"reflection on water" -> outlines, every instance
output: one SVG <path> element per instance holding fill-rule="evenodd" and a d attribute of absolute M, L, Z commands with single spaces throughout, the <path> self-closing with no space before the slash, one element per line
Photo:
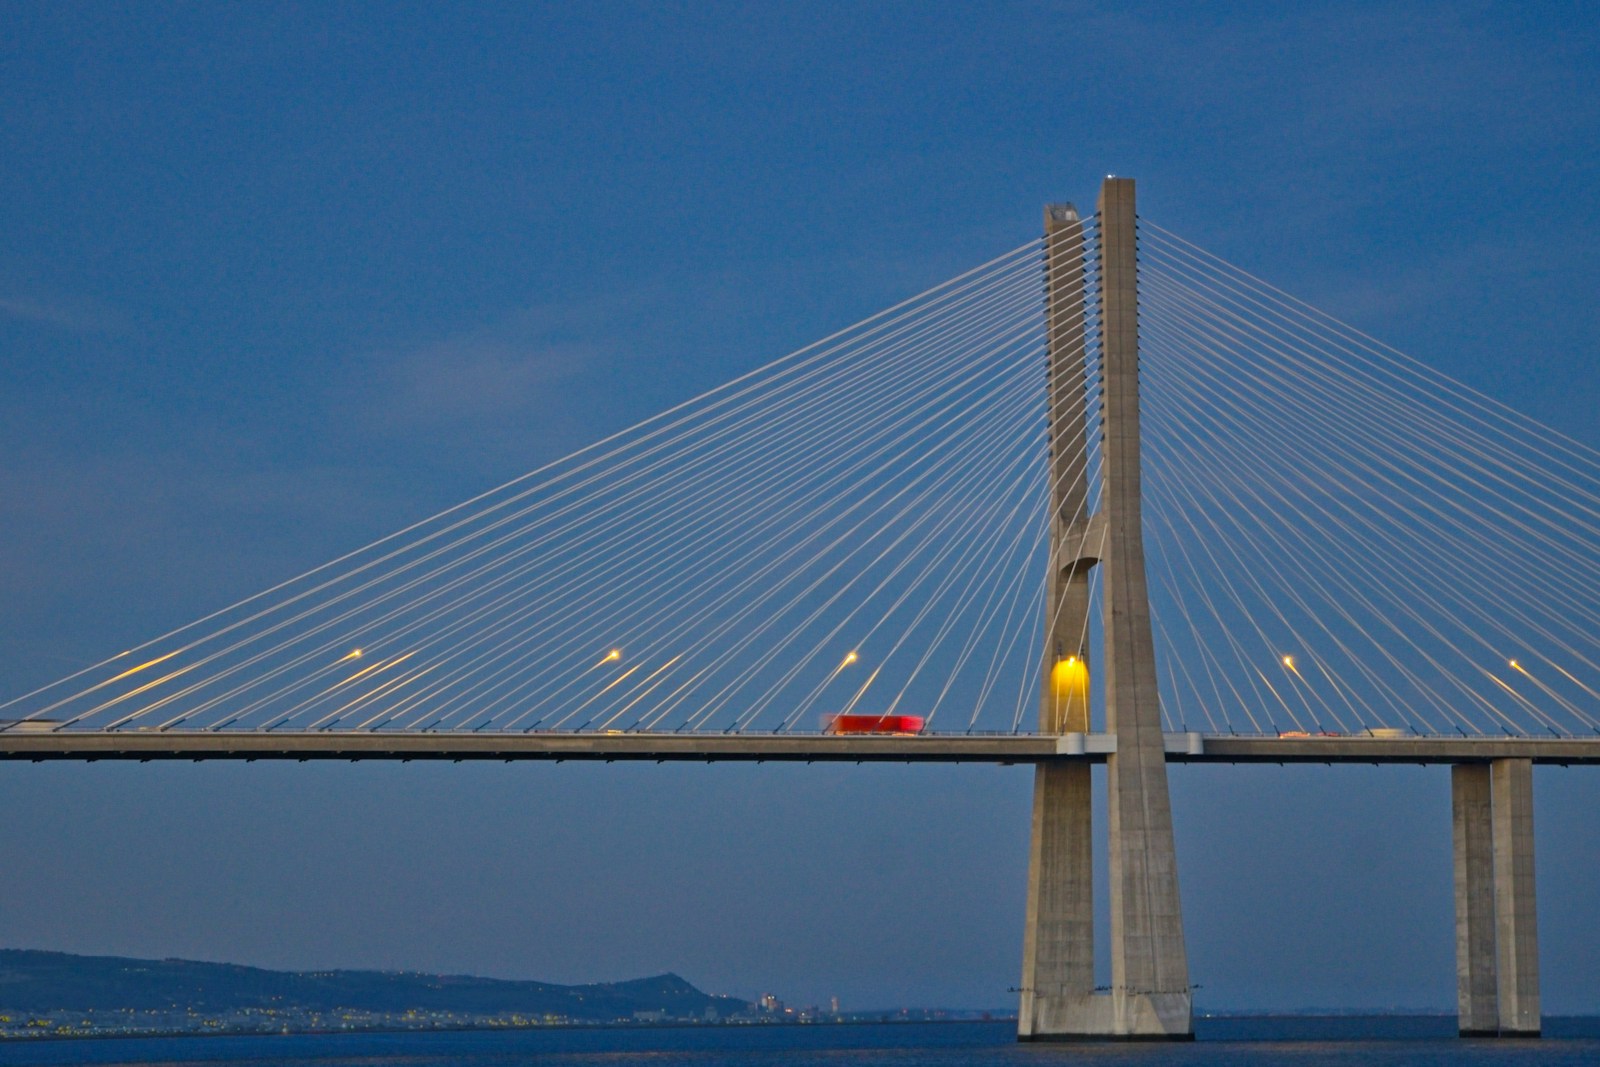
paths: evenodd
<path fill-rule="evenodd" d="M 559 1030 L 423 1034 L 387 1034 L 60 1041 L 0 1044 L 0 1065 L 92 1065 L 142 1067 L 242 1064 L 299 1067 L 583 1067 L 617 1064 L 681 1067 L 1044 1067 L 1055 1064 L 1156 1065 L 1179 1067 L 1374 1067 L 1473 1067 L 1592 1067 L 1600 1063 L 1600 1019 L 1547 1019 L 1544 1041 L 1464 1041 L 1456 1038 L 1454 1017 L 1208 1018 L 1199 1020 L 1193 1044 L 1016 1044 L 1010 1023 Z"/>

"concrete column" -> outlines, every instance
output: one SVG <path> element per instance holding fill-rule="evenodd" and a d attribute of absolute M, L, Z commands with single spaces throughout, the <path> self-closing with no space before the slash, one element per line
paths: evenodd
<path fill-rule="evenodd" d="M 1192 1039 L 1192 1014 L 1142 543 L 1139 429 L 1136 236 L 1133 181 L 1108 178 L 1100 200 L 1100 324 L 1102 372 L 1103 489 L 1101 514 L 1086 516 L 1086 469 L 1076 460 L 1086 419 L 1073 390 L 1084 353 L 1067 325 L 1081 315 L 1081 282 L 1071 283 L 1072 255 L 1047 255 L 1052 470 L 1055 483 L 1047 631 L 1040 727 L 1047 732 L 1088 728 L 1086 630 L 1088 570 L 1098 563 L 1103 569 L 1106 729 L 1118 739 L 1116 752 L 1108 756 L 1112 989 L 1108 996 L 1093 993 L 1088 767 L 1041 765 L 1036 774 L 1029 895 L 1019 1036 L 1025 1040 L 1087 1038 Z M 1078 237 L 1076 212 L 1047 208 L 1047 250 Z"/>
<path fill-rule="evenodd" d="M 1192 1038 L 1192 1005 L 1181 914 L 1153 640 L 1142 546 L 1135 183 L 1114 177 L 1103 184 L 1100 203 L 1101 284 L 1100 309 L 1104 441 L 1103 474 L 1107 532 L 1103 573 L 1106 726 L 1117 738 L 1117 751 L 1108 758 L 1112 991 L 1116 1032 L 1121 1036 Z"/>
<path fill-rule="evenodd" d="M 1533 850 L 1532 765 L 1529 759 L 1500 759 L 1491 764 L 1492 835 L 1498 1015 L 1500 1036 L 1539 1036 L 1541 1026 Z"/>
<path fill-rule="evenodd" d="M 1072 205 L 1049 205 L 1045 210 L 1045 269 L 1048 366 L 1047 390 L 1053 498 L 1051 552 L 1046 603 L 1046 633 L 1041 665 L 1040 730 L 1050 734 L 1088 731 L 1087 624 L 1089 612 L 1089 562 L 1064 554 L 1065 531 L 1087 517 L 1083 225 Z M 1091 771 L 1087 762 L 1043 763 L 1036 767 L 1018 1033 L 1022 1041 L 1093 1031 L 1095 1015 Z"/>
<path fill-rule="evenodd" d="M 1041 670 L 1041 732 L 1088 732 L 1087 702 L 1064 699 L 1078 688 L 1059 685 L 1056 668 L 1071 657 L 1086 665 L 1089 604 L 1089 571 L 1094 563 L 1080 554 L 1078 545 L 1067 545 L 1067 532 L 1087 519 L 1088 493 L 1085 384 L 1086 380 L 1084 230 L 1076 210 L 1069 203 L 1045 207 L 1045 261 L 1048 431 L 1051 457 L 1052 527 L 1046 608 L 1046 628 Z"/>
<path fill-rule="evenodd" d="M 1459 1027 L 1462 1037 L 1537 1037 L 1541 1030 L 1534 879 L 1531 760 L 1501 759 L 1488 764 L 1465 764 L 1452 767 Z"/>
<path fill-rule="evenodd" d="M 1459 1022 L 1459 1033 L 1465 1037 L 1495 1036 L 1500 1028 L 1496 970 L 1496 938 L 1490 766 L 1481 764 L 1455 764 L 1451 768 Z"/>
<path fill-rule="evenodd" d="M 1018 1031 L 1020 1040 L 1109 1032 L 1109 1005 L 1100 1006 L 1107 998 L 1094 996 L 1094 935 L 1091 797 L 1091 768 L 1086 761 L 1038 764 L 1035 779 L 1028 890 Z"/>

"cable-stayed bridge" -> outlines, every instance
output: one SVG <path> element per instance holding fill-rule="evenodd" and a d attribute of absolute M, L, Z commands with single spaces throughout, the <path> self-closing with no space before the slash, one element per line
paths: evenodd
<path fill-rule="evenodd" d="M 1037 768 L 1020 1031 L 1023 1037 L 1187 1037 L 1193 1030 L 1165 766 L 1167 762 L 1448 762 L 1453 773 L 1461 1030 L 1472 1034 L 1536 1034 L 1539 1011 L 1531 830 L 1532 764 L 1600 762 L 1600 456 L 1360 333 L 1135 214 L 1132 181 L 1108 180 L 1095 215 L 1049 207 L 1043 237 L 647 421 L 250 598 L 0 706 L 0 758 L 985 760 Z M 1107 766 L 1112 988 L 1094 986 L 1090 764 Z"/>

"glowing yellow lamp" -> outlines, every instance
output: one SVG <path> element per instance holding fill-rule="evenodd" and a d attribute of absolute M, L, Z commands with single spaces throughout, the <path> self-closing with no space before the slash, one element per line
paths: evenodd
<path fill-rule="evenodd" d="M 1057 660 L 1051 671 L 1051 683 L 1060 730 L 1085 733 L 1088 729 L 1089 713 L 1089 669 L 1087 661 L 1077 656 L 1068 656 Z"/>

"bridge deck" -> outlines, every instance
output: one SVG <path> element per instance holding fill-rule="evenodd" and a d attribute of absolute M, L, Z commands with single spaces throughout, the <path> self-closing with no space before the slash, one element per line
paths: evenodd
<path fill-rule="evenodd" d="M 0 730 L 0 759 L 29 760 L 357 759 L 734 761 L 845 762 L 976 762 L 1006 764 L 1061 760 L 1104 761 L 1116 740 L 1105 734 L 1031 735 L 914 735 L 894 736 L 515 733 L 195 732 L 41 732 Z M 1600 738 L 1456 737 L 1272 737 L 1175 733 L 1165 735 L 1169 763 L 1458 763 L 1519 756 L 1544 764 L 1600 764 Z"/>

